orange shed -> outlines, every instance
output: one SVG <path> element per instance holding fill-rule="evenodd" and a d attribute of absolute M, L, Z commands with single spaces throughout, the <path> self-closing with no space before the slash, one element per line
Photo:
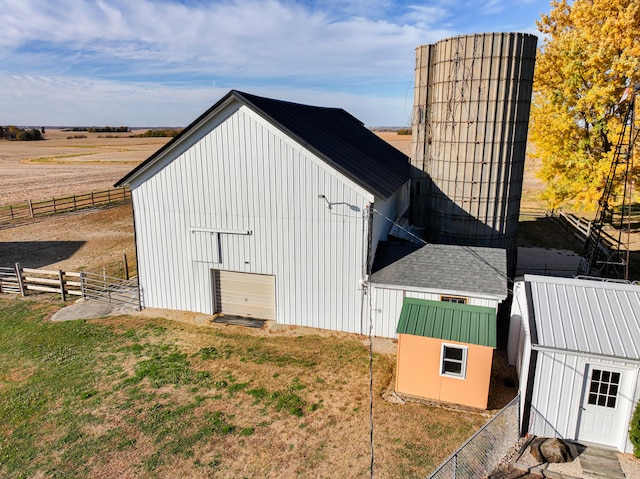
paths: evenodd
<path fill-rule="evenodd" d="M 398 340 L 396 392 L 412 396 L 486 409 L 487 405 L 492 364 L 493 350 L 496 346 L 496 333 L 497 321 L 495 309 L 487 307 L 409 298 L 405 298 L 397 328 Z"/>

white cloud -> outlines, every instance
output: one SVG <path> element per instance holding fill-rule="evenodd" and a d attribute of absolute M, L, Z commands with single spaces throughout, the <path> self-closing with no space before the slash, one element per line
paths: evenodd
<path fill-rule="evenodd" d="M 509 19 L 513 12 L 531 11 L 547 0 L 518 0 L 505 9 L 504 0 L 465 0 L 455 3 L 445 0 L 343 0 L 213 0 L 209 1 L 145 0 L 0 0 L 0 80 L 4 88 L 21 90 L 14 97 L 4 97 L 0 115 L 11 115 L 0 122 L 96 124 L 185 125 L 231 88 L 295 101 L 342 106 L 368 124 L 404 124 L 410 116 L 415 47 L 458 34 L 519 28 L 524 22 Z M 535 17 L 523 25 L 534 25 Z M 214 82 L 219 88 L 207 87 Z"/>
<path fill-rule="evenodd" d="M 84 2 L 61 0 L 56 2 L 25 0 L 19 10 L 9 7 L 6 0 L 0 0 L 1 21 L 11 31 L 0 40 L 10 56 L 17 48 L 27 49 L 32 41 L 71 52 L 76 62 L 89 60 L 117 62 L 119 68 L 128 68 L 132 74 L 178 68 L 186 73 L 194 72 L 253 77 L 283 77 L 294 76 L 308 78 L 343 76 L 368 77 L 375 73 L 384 77 L 389 71 L 379 71 L 379 66 L 404 68 L 405 62 L 397 59 L 406 51 L 412 51 L 418 44 L 434 40 L 435 35 L 447 35 L 447 31 L 424 32 L 424 21 L 400 24 L 361 16 L 340 16 L 336 18 L 327 10 L 311 9 L 292 2 L 266 1 L 255 0 L 186 5 L 123 0 Z M 357 3 L 344 11 L 361 10 Z M 382 2 L 381 9 L 389 7 L 389 2 Z M 23 18 L 31 18 L 26 25 Z"/>
<path fill-rule="evenodd" d="M 228 92 L 228 88 L 211 87 L 175 87 L 146 83 L 128 83 L 65 77 L 48 77 L 28 75 L 10 75 L 0 74 L 0 84 L 9 91 L 16 93 L 5 97 L 0 115 L 0 125 L 53 126 L 96 125 L 125 126 L 186 126 Z M 369 125 L 405 125 L 411 112 L 412 97 L 398 98 L 383 95 L 369 96 L 314 89 L 235 85 L 236 89 L 264 96 L 308 104 L 343 108 Z"/>

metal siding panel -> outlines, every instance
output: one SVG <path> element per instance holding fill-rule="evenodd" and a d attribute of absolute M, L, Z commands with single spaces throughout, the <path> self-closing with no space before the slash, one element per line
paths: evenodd
<path fill-rule="evenodd" d="M 385 288 L 380 288 L 372 285 L 371 289 L 373 296 L 373 310 L 371 313 L 375 319 L 373 334 L 378 337 L 397 338 L 396 330 L 402 307 L 404 292 L 401 290 Z M 365 318 L 368 320 L 369 303 L 365 303 Z"/>
<path fill-rule="evenodd" d="M 528 276 L 524 279 L 530 283 L 536 315 L 536 321 L 540 344 L 549 347 L 571 349 L 591 353 L 640 359 L 640 291 L 639 287 L 631 285 L 571 279 Z"/>
<path fill-rule="evenodd" d="M 576 434 L 577 416 L 580 407 L 583 381 L 584 360 L 576 356 L 557 353 L 539 352 L 538 357 L 534 390 L 536 394 L 532 404 L 536 411 L 538 424 L 534 433 L 551 437 L 556 436 L 574 439 Z"/>

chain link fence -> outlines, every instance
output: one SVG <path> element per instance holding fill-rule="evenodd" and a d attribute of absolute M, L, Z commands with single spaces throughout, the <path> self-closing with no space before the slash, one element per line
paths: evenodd
<path fill-rule="evenodd" d="M 520 406 L 518 395 L 468 440 L 430 475 L 426 479 L 477 479 L 485 476 L 497 467 L 501 461 L 514 446 L 520 437 L 519 428 L 520 420 L 519 416 Z"/>

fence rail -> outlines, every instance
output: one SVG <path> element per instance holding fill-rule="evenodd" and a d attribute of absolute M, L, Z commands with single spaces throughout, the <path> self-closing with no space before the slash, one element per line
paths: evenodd
<path fill-rule="evenodd" d="M 433 472 L 427 479 L 472 479 L 484 477 L 498 466 L 501 461 L 513 447 L 520 437 L 519 418 L 519 394 L 468 440 Z"/>
<path fill-rule="evenodd" d="M 26 203 L 14 204 L 4 206 L 0 206 L 0 224 L 8 224 L 16 220 L 33 218 L 68 212 L 94 207 L 124 202 L 131 199 L 131 193 L 128 187 L 120 187 L 122 188 L 110 189 L 101 191 L 37 201 L 30 200 Z"/>
<path fill-rule="evenodd" d="M 101 274 L 86 272 L 68 272 L 27 268 L 23 268 L 17 263 L 14 268 L 0 267 L 0 293 L 20 294 L 25 297 L 29 291 L 46 292 L 60 294 L 62 301 L 66 301 L 68 296 L 79 296 L 85 299 L 91 299 L 107 303 L 115 307 L 126 307 L 139 309 L 139 298 L 137 277 L 131 278 L 116 278 Z"/>
<path fill-rule="evenodd" d="M 569 233 L 582 247 L 591 233 L 592 222 L 586 220 L 578 217 L 572 214 L 568 214 L 563 212 L 553 213 L 552 216 L 565 232 Z M 600 246 L 604 253 L 607 253 L 608 251 L 617 249 L 620 245 L 620 241 L 606 232 L 607 231 L 601 231 L 600 233 L 602 245 Z M 640 221 L 640 217 L 636 220 Z"/>

